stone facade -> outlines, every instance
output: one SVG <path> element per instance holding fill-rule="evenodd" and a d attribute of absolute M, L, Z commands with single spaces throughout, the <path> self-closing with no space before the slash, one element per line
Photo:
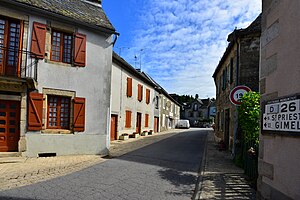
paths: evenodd
<path fill-rule="evenodd" d="M 299 50 L 300 42 L 298 38 L 300 31 L 297 25 L 300 19 L 299 9 L 300 7 L 300 2 L 292 0 L 267 0 L 263 2 L 262 24 L 260 74 L 260 89 L 261 97 L 262 117 L 266 112 L 265 107 L 265 103 L 278 99 L 286 98 L 300 93 L 300 85 L 299 83 L 300 71 L 299 62 L 300 64 Z M 258 199 L 300 199 L 300 192 L 299 188 L 300 182 L 300 175 L 299 171 L 300 167 L 300 137 L 300 130 L 288 131 L 280 131 L 275 129 L 267 130 L 262 122 L 261 128 L 258 164 L 259 174 L 257 185 L 258 190 L 257 195 Z M 300 122 L 299 117 L 296 122 Z"/>
<path fill-rule="evenodd" d="M 227 149 L 233 149 L 235 141 L 241 137 L 238 131 L 238 123 L 237 110 L 236 106 L 231 103 L 229 97 L 230 92 L 235 86 L 242 85 L 248 86 L 252 91 L 258 91 L 259 63 L 260 33 L 260 23 L 261 17 L 259 16 L 245 29 L 234 30 L 228 37 L 229 44 L 214 73 L 213 76 L 216 87 L 216 106 L 217 110 L 216 119 L 216 127 L 215 129 L 217 137 L 224 141 Z"/>

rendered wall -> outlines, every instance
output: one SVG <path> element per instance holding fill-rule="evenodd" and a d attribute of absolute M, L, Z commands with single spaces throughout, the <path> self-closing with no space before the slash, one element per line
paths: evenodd
<path fill-rule="evenodd" d="M 300 40 L 299 36 L 300 32 L 299 24 L 300 16 L 299 10 L 300 6 L 300 1 L 288 0 L 274 1 L 268 0 L 263 2 L 262 29 L 261 48 L 260 83 L 261 103 L 265 102 L 269 100 L 300 93 L 300 83 L 299 79 L 300 75 L 300 58 L 299 54 L 300 50 Z M 289 136 L 285 133 L 274 131 L 267 133 L 263 130 L 260 139 L 258 193 L 259 199 L 300 199 L 300 192 L 299 188 L 300 184 L 300 143 L 299 132 L 293 136 Z"/>
<path fill-rule="evenodd" d="M 85 116 L 85 131 L 66 134 L 56 134 L 42 133 L 39 131 L 33 131 L 25 133 L 27 147 L 24 156 L 36 156 L 40 153 L 57 153 L 58 155 L 73 154 L 106 154 L 108 146 L 108 135 L 110 115 L 111 70 L 112 54 L 111 36 L 87 30 L 77 26 L 79 33 L 85 34 L 87 39 L 86 48 L 86 67 L 74 67 L 67 64 L 65 65 L 49 61 L 48 59 L 40 60 L 38 64 L 38 92 L 42 93 L 43 89 L 52 89 L 75 92 L 76 97 L 82 97 L 86 98 Z M 29 27 L 29 34 L 31 37 L 32 25 L 34 21 L 46 24 L 46 19 L 35 16 L 30 16 Z M 63 26 L 72 28 L 72 25 L 65 24 L 55 21 L 50 20 L 53 25 L 58 26 Z M 46 52 L 50 47 L 46 45 Z M 30 39 L 27 44 L 30 46 Z M 47 34 L 46 38 L 50 36 Z"/>

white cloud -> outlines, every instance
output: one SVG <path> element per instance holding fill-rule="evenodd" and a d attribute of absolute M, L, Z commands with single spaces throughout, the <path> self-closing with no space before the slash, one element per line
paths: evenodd
<path fill-rule="evenodd" d="M 138 15 L 137 23 L 137 28 L 134 33 L 134 40 L 132 44 L 133 48 L 121 54 L 128 62 L 137 67 L 141 64 L 142 70 L 148 73 L 170 93 L 186 94 L 190 94 L 194 95 L 198 93 L 200 97 L 211 97 L 215 96 L 215 86 L 212 77 L 213 72 L 225 50 L 227 45 L 227 36 L 236 28 L 245 28 L 256 18 L 261 11 L 261 0 L 241 0 L 237 1 L 227 0 L 178 0 L 174 1 L 166 0 L 153 0 L 146 3 L 143 2 L 144 6 Z M 133 60 L 135 54 L 138 58 Z"/>

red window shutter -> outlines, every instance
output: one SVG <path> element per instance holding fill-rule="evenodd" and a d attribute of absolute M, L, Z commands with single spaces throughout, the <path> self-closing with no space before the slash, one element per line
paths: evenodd
<path fill-rule="evenodd" d="M 142 94 L 143 96 L 143 86 L 139 84 L 138 85 L 138 101 L 142 101 L 142 96 L 143 98 Z"/>
<path fill-rule="evenodd" d="M 146 89 L 146 103 L 149 104 L 150 102 L 150 90 L 148 89 Z"/>
<path fill-rule="evenodd" d="M 131 111 L 126 111 L 126 119 L 125 126 L 126 128 L 130 128 L 131 126 Z"/>
<path fill-rule="evenodd" d="M 83 67 L 86 65 L 86 35 L 81 34 L 77 33 L 76 33 L 74 37 L 75 38 L 74 49 L 74 65 L 78 66 Z"/>
<path fill-rule="evenodd" d="M 132 78 L 128 77 L 127 78 L 127 97 L 131 97 L 132 95 Z"/>
<path fill-rule="evenodd" d="M 74 131 L 83 132 L 85 129 L 85 98 L 75 97 L 74 100 Z"/>
<path fill-rule="evenodd" d="M 29 92 L 29 98 L 28 117 L 28 129 L 29 131 L 33 131 L 42 130 L 42 123 L 43 105 L 43 94 L 31 92 L 30 94 Z"/>
<path fill-rule="evenodd" d="M 38 58 L 43 59 L 45 54 L 45 50 L 46 32 L 46 26 L 47 25 L 43 24 L 37 22 L 34 22 L 33 25 L 32 33 L 31 48 L 31 52 L 34 54 L 31 56 L 35 56 Z"/>
<path fill-rule="evenodd" d="M 148 127 L 149 123 L 149 114 L 145 114 L 145 127 Z"/>

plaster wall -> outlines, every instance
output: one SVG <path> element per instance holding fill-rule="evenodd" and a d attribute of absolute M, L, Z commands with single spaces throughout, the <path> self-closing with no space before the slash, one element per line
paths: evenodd
<path fill-rule="evenodd" d="M 38 67 L 38 84 L 37 86 L 38 92 L 42 93 L 43 89 L 53 89 L 74 92 L 76 97 L 82 97 L 86 98 L 85 123 L 85 132 L 77 132 L 69 134 L 43 134 L 39 131 L 31 131 L 26 133 L 26 138 L 27 148 L 23 155 L 28 156 L 37 156 L 38 153 L 56 153 L 60 155 L 67 154 L 106 154 L 107 152 L 110 111 L 111 74 L 112 54 L 111 36 L 98 33 L 84 29 L 80 27 L 75 27 L 72 25 L 62 24 L 61 22 L 51 21 L 50 23 L 63 28 L 75 30 L 86 35 L 86 67 L 75 67 L 68 64 L 58 63 L 49 60 L 49 54 L 43 60 L 39 60 Z M 29 16 L 29 35 L 31 36 L 32 24 L 34 21 L 46 24 L 50 22 L 45 19 L 38 16 Z M 49 41 L 49 35 L 48 33 L 45 40 Z M 46 52 L 49 51 L 49 46 L 46 45 Z M 28 46 L 30 46 L 30 40 L 28 40 Z"/>
<path fill-rule="evenodd" d="M 114 114 L 118 114 L 118 133 L 117 138 L 124 133 L 131 134 L 136 132 L 136 124 L 137 112 L 142 113 L 141 126 L 141 132 L 145 130 L 145 131 L 154 130 L 154 108 L 153 110 L 154 102 L 154 88 L 139 78 L 127 71 L 117 64 L 113 62 L 112 67 L 112 112 Z M 132 96 L 127 98 L 127 80 L 128 76 L 132 78 Z M 125 128 L 126 118 L 126 110 L 131 111 L 131 128 Z M 143 87 L 143 98 L 141 102 L 137 101 L 138 91 L 138 84 L 141 84 Z M 146 105 L 146 89 L 150 89 L 150 103 Z M 145 114 L 149 114 L 148 127 L 145 127 Z"/>

